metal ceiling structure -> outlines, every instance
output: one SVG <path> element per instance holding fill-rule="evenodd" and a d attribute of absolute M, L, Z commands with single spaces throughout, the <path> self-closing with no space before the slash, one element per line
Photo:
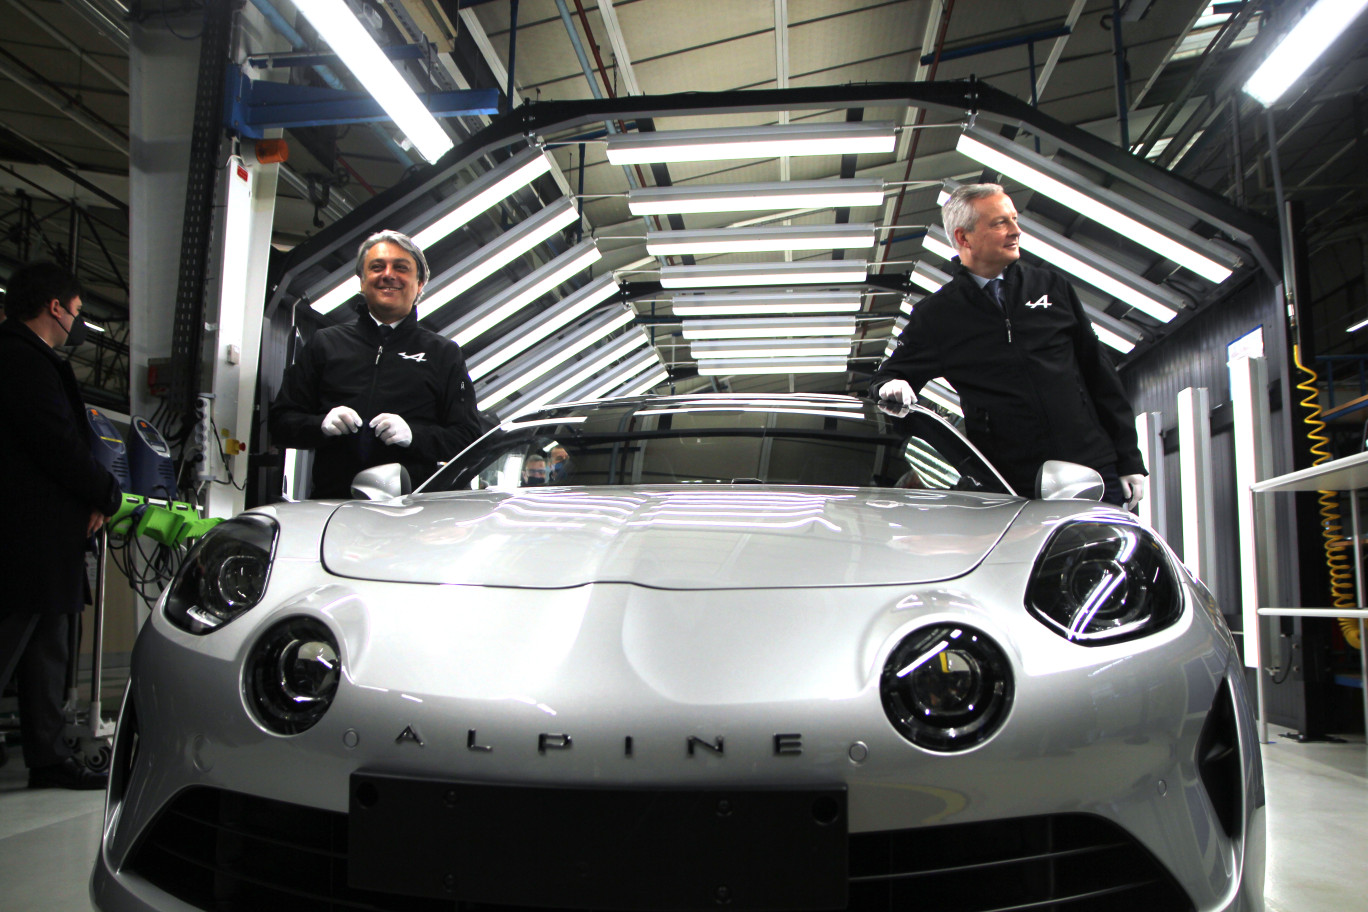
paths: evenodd
<path fill-rule="evenodd" d="M 1259 35 L 1304 5 L 1296 0 L 1209 4 L 1203 0 L 761 0 L 741 3 L 722 0 L 367 0 L 355 3 L 375 33 L 422 92 L 499 89 L 504 114 L 455 116 L 443 121 L 457 149 L 427 167 L 388 124 L 294 127 L 275 219 L 280 281 L 266 308 L 294 307 L 346 270 L 359 235 L 413 222 L 530 145 L 545 145 L 552 170 L 428 250 L 437 275 L 560 200 L 572 200 L 581 217 L 436 309 L 419 312 L 439 331 L 590 240 L 599 260 L 464 346 L 476 361 L 519 327 L 558 314 L 559 303 L 606 272 L 614 274 L 638 324 L 619 330 L 646 334 L 677 389 L 855 391 L 884 352 L 915 267 L 945 267 L 922 247 L 944 182 L 994 176 L 954 147 L 968 120 L 1236 253 L 1243 263 L 1232 282 L 1254 270 L 1277 274 L 1277 190 L 1302 205 L 1312 269 L 1317 353 L 1362 354 L 1368 345 L 1344 329 L 1363 317 L 1364 181 L 1365 21 L 1355 24 L 1271 117 L 1239 87 L 1262 51 Z M 128 32 L 135 25 L 194 42 L 202 4 L 160 0 L 123 5 L 117 0 L 0 0 L 13 9 L 0 44 L 0 226 L 0 270 L 38 256 L 73 262 L 89 290 L 87 309 L 111 331 L 77 357 L 84 384 L 116 401 L 127 382 Z M 663 267 L 757 263 L 775 260 L 867 260 L 856 329 L 843 373 L 702 375 L 659 282 Z M 884 120 L 900 126 L 892 152 L 619 166 L 605 159 L 605 140 L 615 133 Z M 1201 308 L 1219 305 L 1224 289 L 1008 180 L 1023 215 L 1187 303 L 1177 318 L 1164 323 L 1102 292 L 1083 291 L 1096 319 L 1135 346 L 1123 361 L 1159 344 Z M 627 195 L 651 188 L 856 179 L 883 181 L 882 206 L 634 216 Z M 710 228 L 874 224 L 877 241 L 870 249 L 650 256 L 645 235 Z M 237 60 L 246 73 L 288 72 L 290 82 L 346 89 L 356 84 L 286 0 L 251 0 L 238 15 L 261 16 L 297 53 Z M 554 332 L 546 344 L 560 346 L 593 312 Z"/>

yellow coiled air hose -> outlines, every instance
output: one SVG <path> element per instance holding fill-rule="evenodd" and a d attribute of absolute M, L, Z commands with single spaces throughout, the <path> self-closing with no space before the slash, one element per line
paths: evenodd
<path fill-rule="evenodd" d="M 1343 539 L 1338 494 L 1330 491 L 1320 491 L 1318 500 L 1327 567 L 1329 573 L 1333 608 L 1357 608 L 1350 556 L 1352 543 Z M 1318 375 L 1300 361 L 1299 346 L 1293 345 L 1294 364 L 1305 377 L 1295 387 L 1306 395 L 1298 402 L 1307 411 L 1303 420 L 1308 427 L 1306 436 L 1312 443 L 1310 450 L 1314 457 L 1312 465 L 1319 465 L 1331 459 L 1328 437 L 1325 433 L 1326 424 L 1320 420 L 1321 410 L 1318 404 L 1319 393 L 1315 385 Z M 1338 622 L 1347 643 L 1355 649 L 1361 648 L 1357 619 L 1339 618 Z"/>

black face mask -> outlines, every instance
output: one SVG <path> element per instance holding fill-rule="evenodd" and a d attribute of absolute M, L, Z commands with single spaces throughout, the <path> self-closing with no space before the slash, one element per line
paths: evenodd
<path fill-rule="evenodd" d="M 72 318 L 72 322 L 68 331 L 67 341 L 60 347 L 73 349 L 79 346 L 86 340 L 88 333 L 87 327 L 83 319 L 79 314 L 66 311 Z"/>

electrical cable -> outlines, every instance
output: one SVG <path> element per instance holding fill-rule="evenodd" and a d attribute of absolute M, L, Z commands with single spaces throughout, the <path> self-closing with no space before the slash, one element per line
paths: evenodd
<path fill-rule="evenodd" d="M 1352 544 L 1343 537 L 1338 492 L 1318 491 L 1318 500 L 1322 534 L 1331 589 L 1332 607 L 1354 609 L 1357 605 L 1348 546 Z M 1315 385 L 1319 374 L 1302 363 L 1298 345 L 1293 345 L 1293 358 L 1296 368 L 1306 376 L 1295 387 L 1305 394 L 1299 403 L 1305 411 L 1303 422 L 1307 425 L 1306 436 L 1312 443 L 1310 450 L 1315 457 L 1311 465 L 1320 465 L 1332 459 L 1325 422 L 1320 420 L 1319 391 Z M 1347 642 L 1354 648 L 1360 648 L 1357 620 L 1340 618 L 1338 622 Z"/>

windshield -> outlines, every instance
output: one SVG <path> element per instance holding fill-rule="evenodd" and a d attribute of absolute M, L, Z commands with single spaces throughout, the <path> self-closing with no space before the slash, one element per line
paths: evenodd
<path fill-rule="evenodd" d="M 909 488 L 1004 493 L 1009 489 L 957 432 L 932 413 L 916 408 L 902 418 L 887 414 L 867 402 L 846 396 L 791 399 L 635 399 L 551 409 L 501 426 L 449 463 L 421 489 L 426 492 L 561 485 L 590 486 L 610 485 L 752 483 L 857 487 Z"/>

